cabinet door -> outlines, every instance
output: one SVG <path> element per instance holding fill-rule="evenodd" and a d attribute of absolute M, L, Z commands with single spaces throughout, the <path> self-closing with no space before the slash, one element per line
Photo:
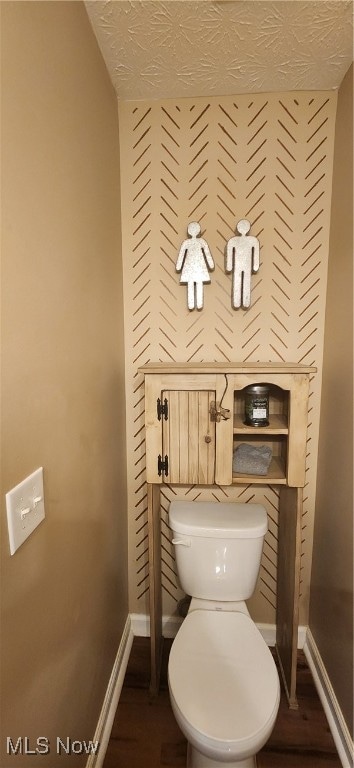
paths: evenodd
<path fill-rule="evenodd" d="M 213 484 L 215 480 L 215 422 L 210 421 L 210 407 L 211 401 L 215 401 L 215 391 L 207 390 L 183 391 L 162 391 L 162 400 L 168 402 L 168 419 L 162 419 L 162 456 L 167 457 L 168 467 L 168 475 L 164 470 L 164 478 L 165 482 L 180 484 Z"/>

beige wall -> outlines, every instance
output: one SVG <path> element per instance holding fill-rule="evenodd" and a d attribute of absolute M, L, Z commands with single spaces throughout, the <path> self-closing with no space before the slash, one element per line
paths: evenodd
<path fill-rule="evenodd" d="M 55 738 L 92 739 L 127 615 L 126 471 L 122 289 L 120 243 L 118 124 L 116 99 L 84 9 L 80 2 L 2 2 L 2 219 L 3 233 L 2 256 L 2 420 L 3 424 L 1 593 L 2 675 L 2 766 L 83 765 L 86 758 L 55 754 Z M 10 558 L 3 494 L 42 464 L 44 468 L 46 519 L 17 552 Z M 5 738 L 48 736 L 53 746 L 50 756 L 5 757 Z"/>
<path fill-rule="evenodd" d="M 353 235 L 352 224 L 353 202 L 353 67 L 347 74 L 339 90 L 335 142 L 333 188 L 324 353 L 315 525 L 309 625 L 325 665 L 339 703 L 348 725 L 352 730 L 353 718 L 353 446 L 352 438 L 353 416 Z"/>
<path fill-rule="evenodd" d="M 128 468 L 128 490 L 130 545 L 130 610 L 147 613 L 148 575 L 143 379 L 136 369 L 149 361 L 294 362 L 317 366 L 319 372 L 311 378 L 306 483 L 304 494 L 301 606 L 300 623 L 307 624 L 314 510 L 329 230 L 336 92 L 289 92 L 205 98 L 121 103 L 119 107 L 121 148 L 122 214 L 125 319 L 128 453 L 132 458 Z M 269 516 L 269 531 L 266 538 L 259 582 L 249 608 L 255 621 L 275 622 L 278 504 L 279 486 L 244 486 L 217 488 L 171 488 L 166 484 L 162 496 L 162 559 L 163 609 L 166 616 L 174 613 L 181 594 L 178 588 L 167 520 L 169 500 L 177 495 L 191 499 L 256 501 L 265 505 Z M 224 247 L 240 218 L 249 218 L 261 245 L 261 268 L 252 280 L 252 303 L 249 310 L 233 310 L 231 306 L 231 277 L 224 272 Z M 210 285 L 205 285 L 203 310 L 190 312 L 187 307 L 186 286 L 181 286 L 175 266 L 180 245 L 185 238 L 188 222 L 199 221 L 216 263 Z"/>

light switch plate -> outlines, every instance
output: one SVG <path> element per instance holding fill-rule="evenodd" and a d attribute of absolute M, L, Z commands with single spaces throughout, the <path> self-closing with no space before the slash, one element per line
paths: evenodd
<path fill-rule="evenodd" d="M 16 551 L 31 534 L 45 517 L 43 475 L 43 468 L 41 467 L 16 486 L 6 494 L 6 503 L 10 550 L 12 556 Z"/>

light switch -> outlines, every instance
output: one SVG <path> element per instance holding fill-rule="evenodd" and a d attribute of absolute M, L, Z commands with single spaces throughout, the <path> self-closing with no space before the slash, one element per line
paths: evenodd
<path fill-rule="evenodd" d="M 43 475 L 43 468 L 40 468 L 33 473 L 6 494 L 6 503 L 10 550 L 12 556 L 16 551 L 31 534 L 45 517 Z"/>

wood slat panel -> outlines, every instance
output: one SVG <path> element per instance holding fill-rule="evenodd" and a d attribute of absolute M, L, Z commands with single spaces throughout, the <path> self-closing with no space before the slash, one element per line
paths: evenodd
<path fill-rule="evenodd" d="M 214 482 L 215 476 L 215 423 L 210 421 L 210 405 L 215 396 L 215 392 L 200 392 L 198 404 L 199 434 L 200 434 L 199 443 L 199 484 L 209 484 Z"/>
<path fill-rule="evenodd" d="M 178 431 L 176 437 L 178 442 L 179 456 L 179 482 L 185 484 L 189 482 L 190 444 L 189 446 L 188 423 L 189 399 L 189 393 L 186 391 L 182 391 L 173 394 L 178 395 L 179 403 L 179 414 Z"/>
<path fill-rule="evenodd" d="M 163 398 L 167 398 L 169 412 L 168 419 L 163 421 L 162 430 L 163 428 L 163 456 L 167 455 L 169 464 L 168 482 L 173 483 L 180 483 L 180 441 L 184 439 L 180 429 L 180 401 L 182 395 L 182 407 L 184 407 L 183 397 L 186 393 L 163 391 Z M 188 457 L 187 445 L 184 445 L 183 447 Z"/>
<path fill-rule="evenodd" d="M 193 392 L 188 392 L 188 409 L 187 413 L 188 417 L 187 426 L 188 441 L 189 447 L 189 478 L 188 482 L 192 484 L 196 484 L 200 482 L 199 477 L 199 450 L 200 434 L 199 411 L 199 407 L 200 397 L 202 393 L 197 391 Z"/>

